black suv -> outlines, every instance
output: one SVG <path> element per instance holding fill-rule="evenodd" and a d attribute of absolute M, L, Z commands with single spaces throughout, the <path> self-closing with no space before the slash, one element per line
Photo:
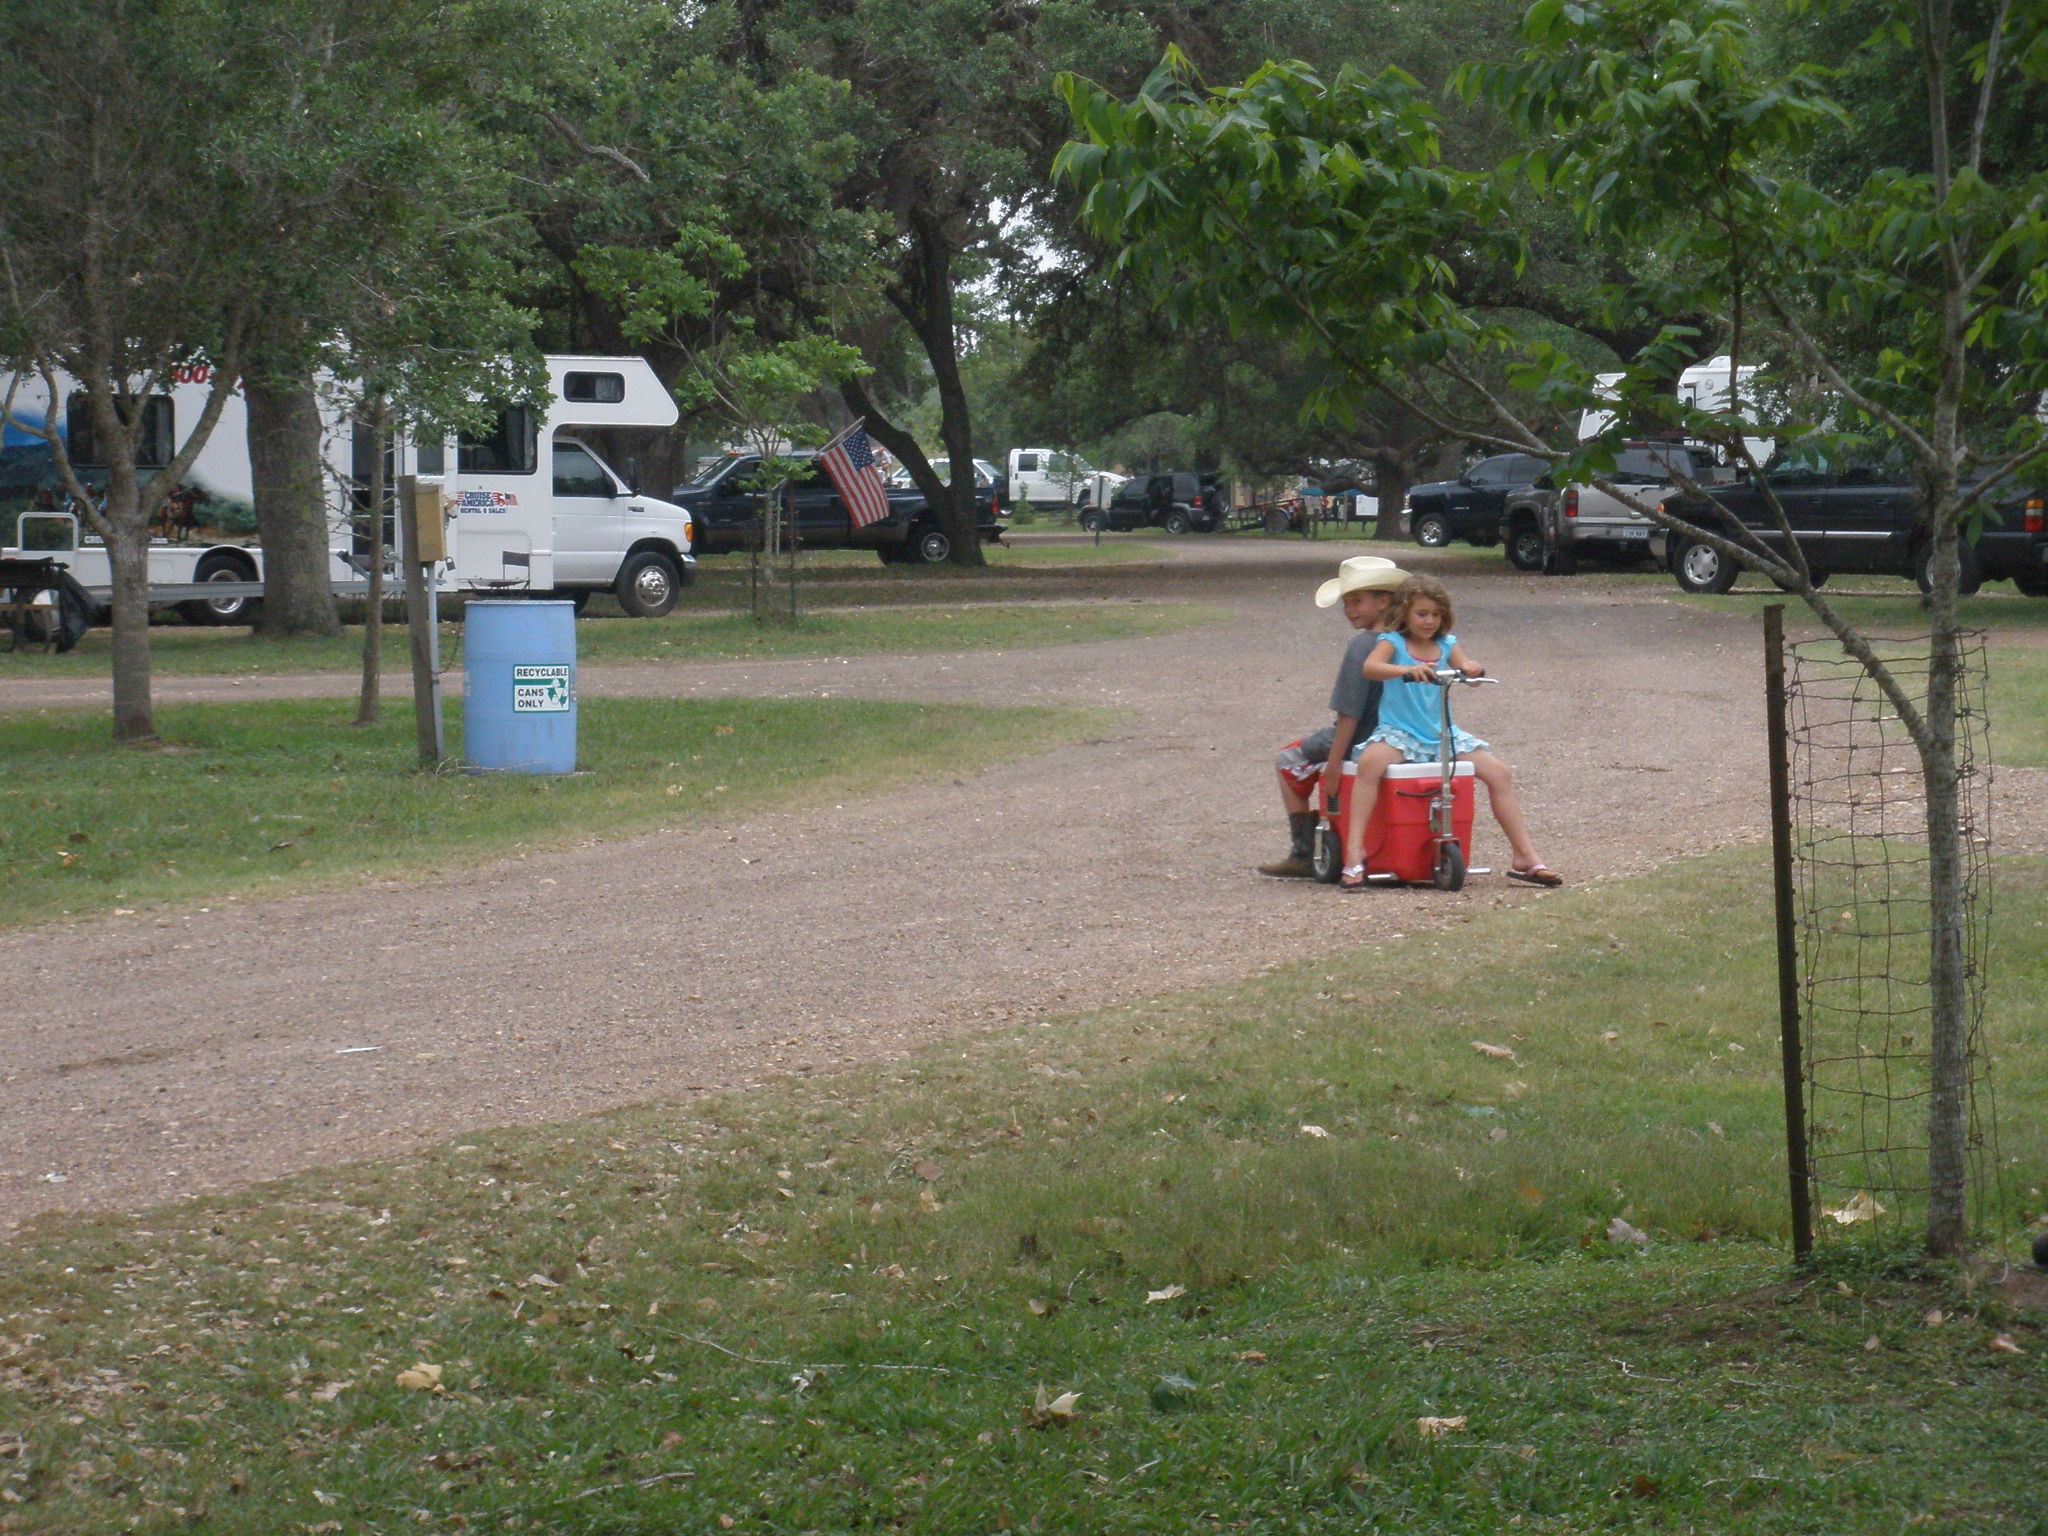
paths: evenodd
<path fill-rule="evenodd" d="M 1838 469 L 1783 460 L 1765 471 L 1817 585 L 1835 572 L 1910 576 L 1926 591 L 1931 550 L 1917 490 L 1906 475 L 1893 468 L 1845 466 Z M 1992 500 L 1979 539 L 1962 551 L 1961 592 L 1970 594 L 1986 580 L 2011 579 L 2024 594 L 2048 597 L 2048 504 L 2041 493 L 2015 489 Z M 1769 549 L 1782 550 L 1785 539 L 1759 487 L 1745 481 L 1716 490 L 1719 507 L 1677 496 L 1664 503 L 1672 513 L 1709 528 L 1739 522 Z M 1725 593 L 1735 582 L 1740 568 L 1705 543 L 1668 534 L 1667 562 L 1681 589 L 1696 593 Z"/>
<path fill-rule="evenodd" d="M 858 528 L 815 453 L 794 453 L 787 457 L 808 461 L 806 470 L 786 488 L 801 548 L 872 548 L 884 563 L 943 563 L 951 554 L 951 537 L 929 513 L 926 498 L 914 489 L 887 488 L 888 517 Z M 728 454 L 704 467 L 695 480 L 674 488 L 669 499 L 690 512 L 695 528 L 692 552 L 698 556 L 758 547 L 762 537 L 760 495 L 754 481 L 761 462 L 759 454 Z M 977 530 L 984 541 L 998 540 L 1006 527 L 998 520 L 993 496 L 977 497 Z"/>
<path fill-rule="evenodd" d="M 1116 488 L 1104 510 L 1085 508 L 1078 519 L 1080 528 L 1089 532 L 1101 529 L 1120 531 L 1153 526 L 1175 535 L 1196 531 L 1211 531 L 1222 526 L 1228 510 L 1217 476 L 1183 471 L 1135 476 Z"/>
<path fill-rule="evenodd" d="M 1505 500 L 1511 492 L 1533 485 L 1548 471 L 1547 461 L 1525 454 L 1502 454 L 1483 459 L 1470 466 L 1455 480 L 1425 483 L 1410 489 L 1407 505 L 1410 533 L 1416 542 L 1426 548 L 1440 548 L 1461 537 L 1474 546 L 1488 546 L 1499 542 Z"/>

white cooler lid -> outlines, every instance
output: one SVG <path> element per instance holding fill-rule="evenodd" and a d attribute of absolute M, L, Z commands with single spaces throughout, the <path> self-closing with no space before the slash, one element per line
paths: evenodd
<path fill-rule="evenodd" d="M 1442 770 L 1440 764 L 1413 764 L 1404 763 L 1393 765 L 1386 770 L 1384 778 L 1396 780 L 1440 779 Z M 1473 764 L 1462 761 L 1453 765 L 1453 778 L 1474 778 Z M 1357 771 L 1356 760 L 1349 760 L 1343 765 L 1344 776 L 1355 776 Z"/>

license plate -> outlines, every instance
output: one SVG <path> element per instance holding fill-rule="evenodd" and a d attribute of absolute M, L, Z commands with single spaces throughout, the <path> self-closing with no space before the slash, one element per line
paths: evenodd
<path fill-rule="evenodd" d="M 1646 527 L 1627 527 L 1619 531 L 1620 538 L 1624 540 L 1647 540 L 1650 530 Z"/>

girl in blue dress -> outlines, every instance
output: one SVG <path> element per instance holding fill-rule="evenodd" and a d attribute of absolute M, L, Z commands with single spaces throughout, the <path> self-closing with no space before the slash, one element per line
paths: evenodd
<path fill-rule="evenodd" d="M 1448 591 L 1432 578 L 1411 575 L 1398 590 L 1390 624 L 1364 662 L 1365 677 L 1385 684 L 1377 725 L 1357 760 L 1357 775 L 1344 828 L 1344 865 L 1339 888 L 1356 891 L 1366 888 L 1364 857 L 1365 827 L 1387 769 L 1397 763 L 1438 763 L 1441 731 L 1439 686 L 1433 679 L 1439 667 L 1450 666 L 1477 680 L 1486 674 L 1465 652 L 1452 631 L 1453 613 Z M 1507 764 L 1490 751 L 1486 742 L 1452 725 L 1455 758 L 1472 763 L 1475 777 L 1487 786 L 1490 808 L 1512 848 L 1509 879 L 1528 884 L 1557 887 L 1563 880 L 1543 865 L 1529 836 Z"/>

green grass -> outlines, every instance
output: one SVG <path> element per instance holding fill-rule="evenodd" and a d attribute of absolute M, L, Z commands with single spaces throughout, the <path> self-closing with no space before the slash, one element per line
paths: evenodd
<path fill-rule="evenodd" d="M 410 707 L 386 705 L 383 724 L 366 730 L 347 725 L 353 706 L 333 701 L 166 707 L 157 721 L 172 750 L 144 753 L 111 749 L 102 713 L 71 710 L 0 716 L 0 925 L 127 907 L 248 896 L 688 823 L 704 816 L 865 791 L 974 769 L 1078 735 L 1092 717 L 1078 711 L 815 700 L 690 701 L 598 698 L 579 703 L 579 774 L 564 777 L 418 773 Z M 448 740 L 460 745 L 460 704 L 448 704 Z"/>
<path fill-rule="evenodd" d="M 1994 761 L 2005 766 L 2048 768 L 2048 651 L 1993 646 L 1989 660 L 1990 678 L 1989 714 Z"/>
<path fill-rule="evenodd" d="M 1746 854 L 1700 861 L 1656 878 L 1561 893 L 1402 940 L 1403 894 L 1380 897 L 1386 943 L 1223 988 L 952 1043 L 909 1063 L 538 1131 L 469 1136 L 429 1157 L 320 1173 L 135 1218 L 45 1219 L 0 1262 L 0 1420 L 21 1442 L 0 1465 L 0 1529 L 185 1531 L 912 1532 L 1999 1532 L 2038 1530 L 2038 1469 L 2048 1462 L 2048 1322 L 1977 1277 L 1844 1254 L 1802 1278 L 1786 1262 L 1763 868 Z M 2048 1085 L 2047 869 L 2038 861 L 2005 866 L 1993 1011 L 2002 1103 L 2034 1104 Z M 2014 1202 L 2033 1212 L 2048 1139 L 2034 1116 L 2005 1123 Z M 1604 1238 L 1617 1214 L 1651 1234 L 1646 1249 Z M 398 1383 L 418 1362 L 440 1367 L 439 1392 Z M 1421 1418 L 1464 1418 L 1464 1429 L 1428 1439 Z"/>
<path fill-rule="evenodd" d="M 1089 601 L 1015 605 L 956 601 L 942 606 L 928 606 L 917 605 L 802 613 L 796 625 L 762 624 L 728 609 L 687 608 L 660 620 L 627 620 L 593 614 L 577 625 L 578 660 L 590 664 L 654 661 L 700 661 L 1006 649 L 1142 637 L 1181 630 L 1221 618 L 1221 610 L 1194 604 Z M 361 630 L 352 626 L 335 640 L 260 640 L 244 629 L 157 628 L 151 635 L 152 670 L 167 676 L 236 675 L 360 671 Z M 69 655 L 51 656 L 32 651 L 0 656 L 0 676 L 63 678 L 107 676 L 110 666 L 110 635 L 96 628 Z M 397 625 L 387 627 L 382 657 L 386 676 L 404 675 L 410 666 L 406 632 Z M 462 625 L 452 621 L 441 625 L 444 666 L 461 665 Z M 799 601 L 840 606 L 849 600 L 843 593 L 812 591 Z"/>

